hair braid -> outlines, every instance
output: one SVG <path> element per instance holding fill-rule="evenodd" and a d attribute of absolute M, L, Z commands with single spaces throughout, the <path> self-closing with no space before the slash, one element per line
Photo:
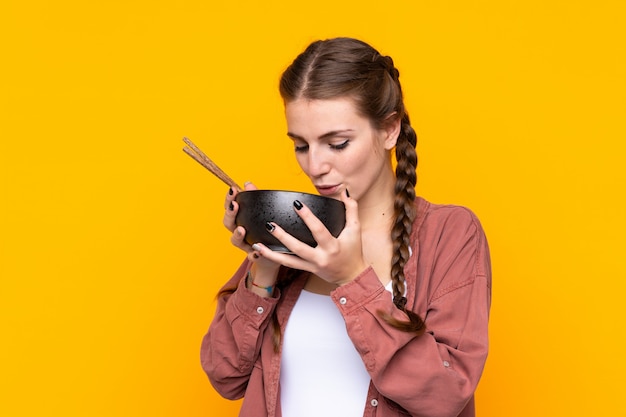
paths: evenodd
<path fill-rule="evenodd" d="M 404 269 L 409 257 L 409 239 L 412 228 L 412 224 L 415 216 L 413 203 L 415 199 L 416 172 L 417 156 L 414 148 L 415 144 L 410 142 L 410 138 L 402 134 L 396 148 L 396 160 L 397 158 L 394 210 L 395 220 L 391 235 L 393 243 L 393 252 L 391 273 L 393 284 L 394 303 L 401 309 L 405 303 L 401 301 L 405 291 L 404 276 Z M 408 125 L 403 120 L 402 125 L 403 134 Z"/>
<path fill-rule="evenodd" d="M 413 222 L 416 215 L 414 202 L 415 194 L 417 158 L 416 147 L 417 137 L 410 123 L 408 116 L 405 112 L 401 122 L 401 130 L 396 147 L 396 161 L 397 159 L 394 209 L 395 221 L 391 233 L 393 245 L 393 254 L 391 262 L 391 274 L 393 294 L 393 301 L 397 308 L 405 312 L 409 318 L 408 322 L 398 320 L 386 313 L 381 313 L 383 318 L 394 327 L 406 331 L 421 333 L 426 329 L 423 319 L 417 314 L 405 308 L 407 300 L 404 295 L 406 287 L 405 282 L 404 268 L 410 258 L 410 238 Z"/>

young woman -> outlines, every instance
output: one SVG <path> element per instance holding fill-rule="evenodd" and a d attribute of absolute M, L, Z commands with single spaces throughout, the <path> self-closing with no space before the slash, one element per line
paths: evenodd
<path fill-rule="evenodd" d="M 226 197 L 224 223 L 233 234 L 230 242 L 248 254 L 246 260 L 221 290 L 216 314 L 203 341 L 201 352 L 202 365 L 216 390 L 227 399 L 243 398 L 240 417 L 381 416 L 467 417 L 475 415 L 473 398 L 488 352 L 488 322 L 491 294 L 491 270 L 487 243 L 479 221 L 466 207 L 433 204 L 415 196 L 416 172 L 416 136 L 404 106 L 399 74 L 390 57 L 382 55 L 366 43 L 346 37 L 313 42 L 283 73 L 280 83 L 288 129 L 299 164 L 320 194 L 342 200 L 346 207 L 346 229 L 335 239 L 301 201 L 294 201 L 294 209 L 311 230 L 318 244 L 313 248 L 287 234 L 278 224 L 270 222 L 265 227 L 297 256 L 275 252 L 260 244 L 249 245 L 244 242 L 245 230 L 234 223 L 237 212 L 236 191 L 230 189 Z M 394 149 L 397 165 L 394 173 L 391 154 Z"/>

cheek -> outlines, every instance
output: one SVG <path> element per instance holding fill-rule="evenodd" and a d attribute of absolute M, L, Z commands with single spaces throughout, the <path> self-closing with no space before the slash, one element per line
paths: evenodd
<path fill-rule="evenodd" d="M 363 161 L 353 160 L 355 159 L 351 158 L 343 161 L 339 164 L 337 169 L 345 175 L 355 175 L 359 173 L 363 167 Z"/>
<path fill-rule="evenodd" d="M 344 172 L 353 174 L 367 172 L 371 171 L 374 165 L 378 161 L 375 154 L 376 150 L 371 148 L 363 148 L 351 154 L 343 160 L 341 165 Z"/>

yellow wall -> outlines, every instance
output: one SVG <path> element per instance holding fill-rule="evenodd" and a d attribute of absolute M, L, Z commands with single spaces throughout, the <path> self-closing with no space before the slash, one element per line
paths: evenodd
<path fill-rule="evenodd" d="M 183 135 L 189 136 L 240 182 L 252 180 L 263 188 L 311 189 L 294 162 L 275 85 L 281 70 L 310 40 L 337 35 L 359 36 L 393 57 L 401 71 L 408 104 L 420 141 L 419 193 L 433 201 L 470 205 L 484 223 L 492 248 L 494 279 L 490 358 L 477 396 L 480 416 L 625 416 L 623 396 L 626 355 L 623 347 L 625 278 L 624 161 L 626 80 L 623 1 L 377 1 L 260 2 L 256 1 L 4 1 L 0 9 L 0 321 L 0 416 L 235 416 L 238 405 L 218 398 L 200 369 L 197 348 L 214 311 L 214 294 L 242 258 L 221 226 L 225 186 L 181 152 Z"/>

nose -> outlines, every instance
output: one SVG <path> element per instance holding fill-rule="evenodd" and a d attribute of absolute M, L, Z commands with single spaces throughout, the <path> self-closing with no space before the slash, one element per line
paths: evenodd
<path fill-rule="evenodd" d="M 327 158 L 323 154 L 325 153 L 319 149 L 312 149 L 312 146 L 307 154 L 307 169 L 309 177 L 320 177 L 326 174 L 330 171 L 330 164 Z"/>

